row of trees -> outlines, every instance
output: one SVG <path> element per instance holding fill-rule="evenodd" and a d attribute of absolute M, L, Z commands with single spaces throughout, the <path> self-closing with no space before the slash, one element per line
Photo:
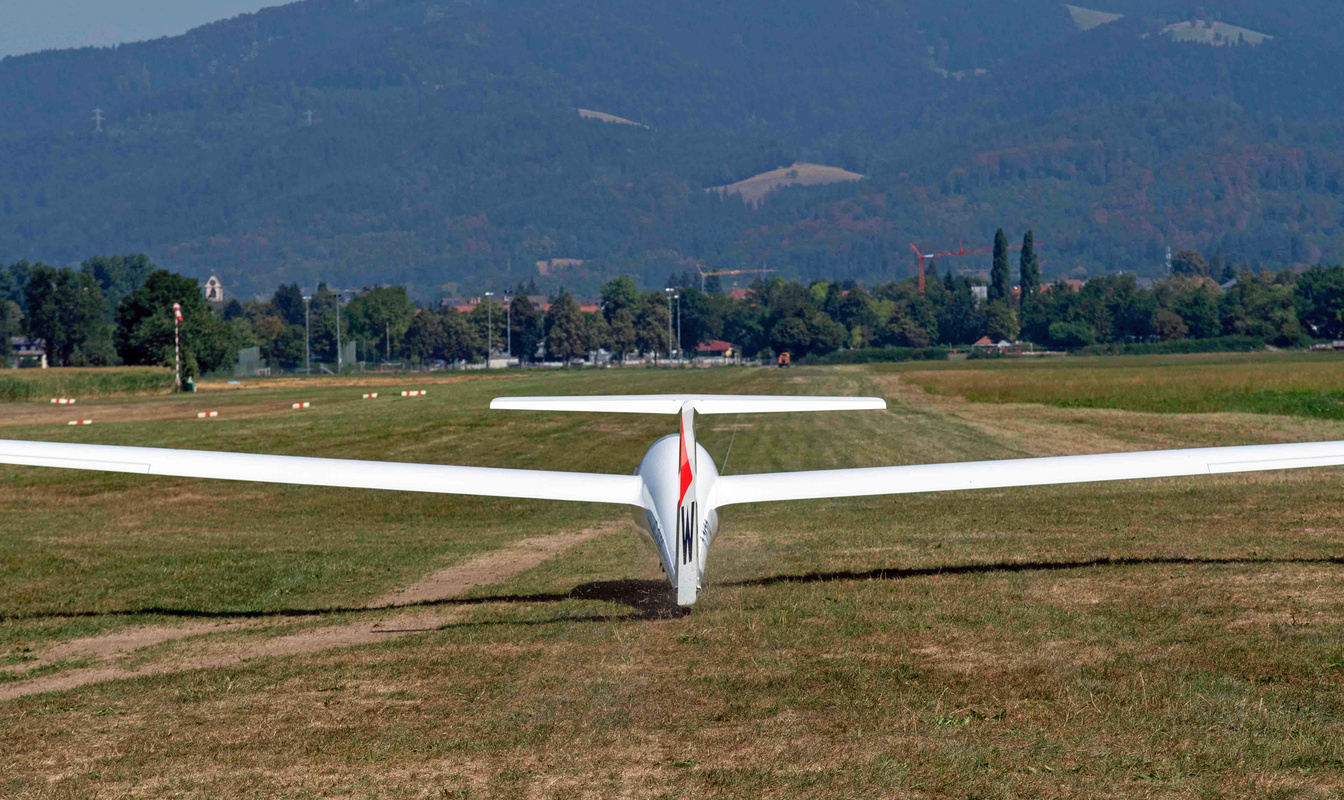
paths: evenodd
<path fill-rule="evenodd" d="M 0 340 L 8 344 L 10 336 L 25 335 L 42 343 L 53 366 L 160 365 L 174 363 L 174 334 L 173 303 L 180 304 L 184 320 L 180 326 L 184 373 L 193 374 L 229 368 L 236 362 L 238 348 L 246 343 L 245 331 L 217 316 L 205 302 L 198 282 L 154 267 L 144 255 L 91 258 L 76 269 L 22 261 L 0 270 Z"/>
<path fill-rule="evenodd" d="M 693 351 L 697 344 L 716 338 L 730 340 L 746 357 L 788 351 L 798 357 L 864 347 L 967 345 L 984 336 L 1070 349 L 1096 344 L 1249 336 L 1284 346 L 1300 345 L 1312 338 L 1344 338 L 1344 266 L 1320 266 L 1301 274 L 1240 271 L 1224 286 L 1200 269 L 1184 269 L 1146 288 L 1129 275 L 1108 275 L 1077 286 L 1064 282 L 1041 284 L 1031 233 L 1024 238 L 1014 288 L 1006 235 L 999 231 L 989 282 L 981 302 L 972 279 L 939 273 L 932 264 L 925 292 L 912 279 L 863 288 L 851 282 L 759 280 L 742 300 L 697 289 L 692 275 L 671 276 L 667 290 L 645 292 L 628 276 L 604 284 L 596 310 L 587 311 L 564 290 L 543 309 L 534 304 L 520 285 L 506 307 L 488 298 L 465 314 L 452 307 L 417 309 L 403 286 L 370 288 L 346 300 L 323 285 L 307 298 L 296 284 L 281 285 L 269 300 L 231 301 L 217 313 L 204 302 L 197 281 L 156 268 L 143 256 L 93 258 L 74 269 L 21 262 L 0 270 L 0 336 L 25 334 L 44 343 L 54 365 L 172 364 L 173 355 L 172 303 L 181 303 L 183 364 L 190 374 L 231 368 L 240 348 L 258 346 L 267 362 L 282 369 L 337 361 L 337 344 L 354 342 L 360 361 L 471 362 L 506 350 L 526 362 L 540 357 L 569 361 L 603 348 L 619 358 Z M 1184 254 L 1179 264 L 1203 263 Z"/>

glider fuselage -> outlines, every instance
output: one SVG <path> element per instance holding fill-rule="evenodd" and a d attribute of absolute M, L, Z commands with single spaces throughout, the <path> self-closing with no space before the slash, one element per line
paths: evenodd
<path fill-rule="evenodd" d="M 673 433 L 656 441 L 645 454 L 636 473 L 643 483 L 646 505 L 635 512 L 635 521 L 641 531 L 651 539 L 660 557 L 664 571 L 677 593 L 678 605 L 688 606 L 694 603 L 700 587 L 709 546 L 718 531 L 718 516 L 706 500 L 719 475 L 712 459 L 702 446 L 692 441 L 688 443 L 687 454 L 695 457 L 686 459 L 691 470 L 691 479 L 683 492 L 682 436 Z"/>

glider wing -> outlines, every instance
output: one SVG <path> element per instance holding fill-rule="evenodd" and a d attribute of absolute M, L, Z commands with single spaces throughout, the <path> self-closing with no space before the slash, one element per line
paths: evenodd
<path fill-rule="evenodd" d="M 1331 442 L 1225 447 L 905 466 L 720 476 L 710 501 L 711 508 L 740 503 L 862 496 L 1167 477 L 1344 465 L 1344 442 Z"/>
<path fill-rule="evenodd" d="M 9 464 L 171 476 L 317 486 L 624 504 L 644 507 L 642 484 L 638 476 L 438 465 L 134 447 L 0 440 L 0 464 Z"/>

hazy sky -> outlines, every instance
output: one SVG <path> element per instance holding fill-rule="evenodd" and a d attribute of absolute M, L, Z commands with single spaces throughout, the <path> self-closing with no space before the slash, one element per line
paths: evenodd
<path fill-rule="evenodd" d="M 42 50 L 96 45 L 103 46 L 180 34 L 198 25 L 267 7 L 285 4 L 289 0 L 0 0 L 0 57 Z"/>

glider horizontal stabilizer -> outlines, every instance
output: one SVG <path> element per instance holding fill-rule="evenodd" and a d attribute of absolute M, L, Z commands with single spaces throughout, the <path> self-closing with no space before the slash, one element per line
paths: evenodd
<path fill-rule="evenodd" d="M 682 413 L 684 404 L 691 403 L 697 414 L 761 413 L 860 410 L 881 410 L 887 407 L 884 399 L 876 397 L 847 397 L 667 394 L 663 395 L 500 397 L 491 400 L 490 409 L 577 412 L 634 413 L 675 415 Z"/>

